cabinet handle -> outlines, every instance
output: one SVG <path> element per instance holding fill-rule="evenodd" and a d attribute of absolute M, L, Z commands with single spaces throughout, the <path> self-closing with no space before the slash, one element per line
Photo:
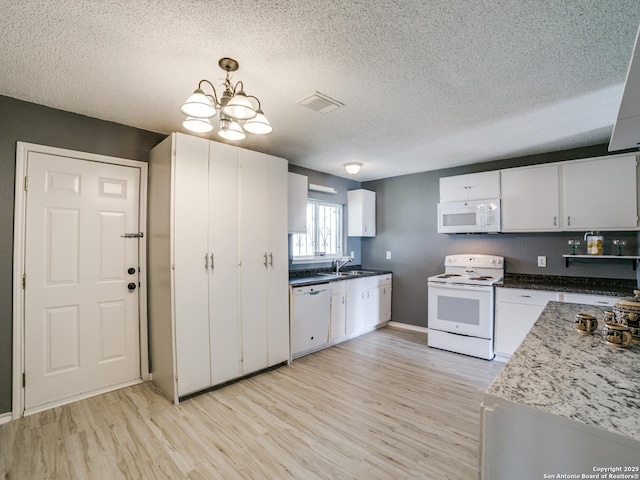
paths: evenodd
<path fill-rule="evenodd" d="M 264 253 L 264 264 L 266 270 L 268 267 L 268 257 L 267 253 Z"/>
<path fill-rule="evenodd" d="M 365 292 L 362 292 L 362 299 L 366 298 L 365 297 Z"/>
<path fill-rule="evenodd" d="M 609 302 L 605 301 L 596 301 L 596 303 L 605 305 L 609 305 Z"/>
<path fill-rule="evenodd" d="M 342 302 L 343 306 L 345 302 L 345 298 L 343 295 L 342 297 Z"/>
<path fill-rule="evenodd" d="M 553 225 L 556 226 L 557 226 L 557 218 L 555 215 L 553 218 Z"/>
<path fill-rule="evenodd" d="M 205 253 L 204 257 L 205 261 L 205 269 L 208 269 L 208 254 Z"/>
<path fill-rule="evenodd" d="M 572 217 L 568 216 L 567 217 L 567 225 L 570 226 L 571 226 L 571 222 L 570 218 Z"/>
<path fill-rule="evenodd" d="M 269 253 L 269 264 L 272 268 L 273 266 L 273 253 L 271 253 L 273 252 Z"/>
<path fill-rule="evenodd" d="M 211 270 L 214 270 L 214 254 L 210 254 L 211 268 Z"/>
<path fill-rule="evenodd" d="M 531 298 L 531 295 L 520 295 L 520 297 L 525 298 Z"/>

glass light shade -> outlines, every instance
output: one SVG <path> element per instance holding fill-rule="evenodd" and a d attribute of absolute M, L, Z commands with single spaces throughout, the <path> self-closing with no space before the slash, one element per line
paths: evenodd
<path fill-rule="evenodd" d="M 218 135 L 227 140 L 242 140 L 246 138 L 246 136 L 237 122 L 231 121 L 228 128 L 219 130 Z"/>
<path fill-rule="evenodd" d="M 210 100 L 201 89 L 196 89 L 193 93 L 180 108 L 181 112 L 189 117 L 204 118 L 210 118 L 216 116 L 216 109 Z"/>
<path fill-rule="evenodd" d="M 353 175 L 357 174 L 360 170 L 362 163 L 356 162 L 353 162 L 344 164 L 345 169 L 348 174 Z"/>
<path fill-rule="evenodd" d="M 183 127 L 192 132 L 197 133 L 206 133 L 212 131 L 214 127 L 211 124 L 207 118 L 200 118 L 189 117 L 182 123 Z"/>
<path fill-rule="evenodd" d="M 273 130 L 269 122 L 260 109 L 256 110 L 256 116 L 251 119 L 247 120 L 243 126 L 244 130 L 249 133 L 259 135 L 263 135 L 270 134 Z"/>
<path fill-rule="evenodd" d="M 243 90 L 234 95 L 229 102 L 221 109 L 224 114 L 237 120 L 244 120 L 252 118 L 256 116 L 256 112 Z"/>

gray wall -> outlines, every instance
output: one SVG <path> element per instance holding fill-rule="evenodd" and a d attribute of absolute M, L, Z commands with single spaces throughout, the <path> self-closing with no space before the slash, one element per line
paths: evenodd
<path fill-rule="evenodd" d="M 318 192 L 308 192 L 308 198 L 310 198 L 343 205 L 347 205 L 347 191 L 360 188 L 360 182 L 350 179 L 319 172 L 302 167 L 289 164 L 289 172 L 305 175 L 308 177 L 308 183 L 329 187 L 333 187 L 338 192 L 335 194 L 329 194 Z M 347 237 L 347 247 L 344 253 L 348 256 L 353 250 L 354 254 L 353 265 L 361 264 L 361 239 L 358 237 Z M 331 262 L 307 264 L 291 264 L 291 254 L 290 252 L 289 265 L 289 270 L 296 270 L 322 268 L 331 266 Z M 292 251 L 291 245 L 292 235 L 289 235 L 289 252 Z M 344 227 L 346 233 L 346 212 L 345 215 L 345 223 Z"/>
<path fill-rule="evenodd" d="M 11 411 L 12 345 L 12 279 L 13 227 L 15 180 L 16 142 L 20 141 L 130 159 L 147 161 L 150 149 L 162 140 L 166 136 L 97 119 L 32 104 L 0 95 L 0 204 L 5 206 L 0 209 L 0 309 L 0 414 Z"/>
<path fill-rule="evenodd" d="M 448 235 L 437 233 L 436 206 L 439 200 L 439 178 L 448 176 L 527 165 L 607 155 L 607 144 L 551 153 L 511 159 L 391 178 L 362 183 L 362 187 L 377 192 L 377 237 L 362 239 L 362 263 L 366 268 L 387 269 L 393 271 L 392 317 L 394 321 L 427 327 L 427 278 L 443 271 L 444 256 L 448 254 L 471 253 L 500 255 L 506 258 L 506 273 L 516 273 L 630 279 L 637 279 L 630 263 L 616 261 L 577 263 L 566 268 L 562 254 L 571 252 L 566 240 L 581 238 L 583 232 L 567 233 Z M 638 251 L 638 234 L 634 232 L 605 232 L 605 253 L 611 253 L 611 238 L 622 238 L 629 242 L 624 252 L 634 256 Z M 547 268 L 536 267 L 538 255 L 547 255 Z M 391 260 L 385 260 L 385 251 L 391 251 Z"/>

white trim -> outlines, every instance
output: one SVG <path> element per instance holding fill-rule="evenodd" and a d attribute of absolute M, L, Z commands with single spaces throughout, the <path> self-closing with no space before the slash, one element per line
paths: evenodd
<path fill-rule="evenodd" d="M 22 384 L 22 373 L 24 369 L 24 293 L 22 286 L 22 277 L 24 273 L 25 253 L 26 194 L 24 188 L 24 180 L 26 173 L 28 153 L 35 152 L 84 160 L 132 167 L 140 169 L 140 208 L 139 217 L 140 231 L 146 235 L 147 223 L 147 201 L 148 167 L 147 162 L 114 157 L 22 142 L 17 142 L 16 154 L 15 202 L 14 225 L 13 280 L 13 343 L 12 416 L 14 420 L 20 418 L 24 411 L 24 390 Z M 146 270 L 146 239 L 140 242 L 140 272 L 139 305 L 141 378 L 145 380 L 150 379 L 148 359 L 148 340 Z"/>
<path fill-rule="evenodd" d="M 316 257 L 306 256 L 302 256 L 294 257 L 291 262 L 293 264 L 304 264 L 327 263 L 332 264 L 336 259 L 340 259 L 345 257 L 342 255 L 326 255 L 328 256 Z"/>
<path fill-rule="evenodd" d="M 393 321 L 389 321 L 387 325 L 392 328 L 394 328 L 398 329 L 418 332 L 423 333 L 428 333 L 428 328 L 426 327 L 417 326 L 409 324 L 398 322 Z"/>
<path fill-rule="evenodd" d="M 72 396 L 32 408 L 24 411 L 24 416 L 28 416 L 78 401 L 114 391 L 123 388 L 139 384 L 143 382 L 140 378 L 133 380 L 113 385 Z"/>
<path fill-rule="evenodd" d="M 0 414 L 0 425 L 2 425 L 8 423 L 12 420 L 12 413 L 10 412 L 6 412 L 8 413 Z"/>

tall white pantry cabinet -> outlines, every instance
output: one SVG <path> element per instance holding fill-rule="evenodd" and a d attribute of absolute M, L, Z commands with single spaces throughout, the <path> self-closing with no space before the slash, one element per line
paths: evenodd
<path fill-rule="evenodd" d="M 176 403 L 182 397 L 286 361 L 289 357 L 287 234 L 287 162 L 283 159 L 180 133 L 174 133 L 151 151 L 149 169 L 148 261 L 149 275 L 149 320 L 151 368 L 154 382 L 167 397 Z"/>

